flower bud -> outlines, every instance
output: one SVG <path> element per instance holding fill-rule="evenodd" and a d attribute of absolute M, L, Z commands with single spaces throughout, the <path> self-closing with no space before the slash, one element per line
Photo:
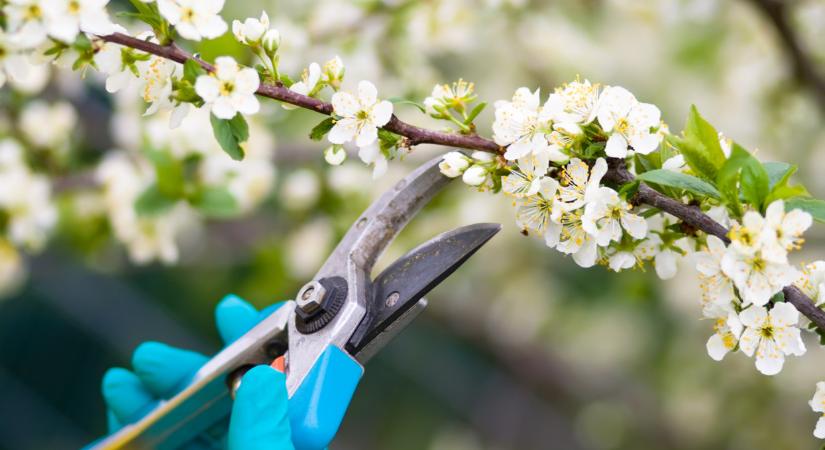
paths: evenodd
<path fill-rule="evenodd" d="M 458 152 L 451 152 L 444 155 L 443 159 L 439 164 L 439 168 L 442 174 L 448 177 L 453 178 L 460 176 L 469 166 L 470 162 L 465 155 Z"/>
<path fill-rule="evenodd" d="M 270 23 L 267 13 L 263 11 L 260 19 L 252 18 L 247 18 L 243 23 L 237 20 L 233 21 L 232 28 L 233 33 L 237 40 L 242 43 L 248 45 L 255 45 L 259 43 L 267 30 L 268 30 Z"/>
<path fill-rule="evenodd" d="M 477 165 L 473 165 L 465 171 L 462 178 L 463 182 L 471 186 L 478 186 L 482 184 L 486 181 L 487 177 L 487 169 L 481 166 Z"/>
<path fill-rule="evenodd" d="M 324 80 L 336 90 L 339 88 L 344 76 L 344 66 L 342 60 L 337 56 L 336 56 L 324 64 L 323 70 Z"/>
<path fill-rule="evenodd" d="M 277 52 L 281 42 L 280 35 L 277 29 L 269 29 L 264 35 L 262 40 L 262 44 L 264 49 L 267 53 L 271 55 Z"/>
<path fill-rule="evenodd" d="M 347 156 L 346 151 L 344 150 L 342 145 L 336 145 L 329 146 L 324 152 L 324 157 L 327 163 L 334 166 L 337 166 L 343 163 Z"/>

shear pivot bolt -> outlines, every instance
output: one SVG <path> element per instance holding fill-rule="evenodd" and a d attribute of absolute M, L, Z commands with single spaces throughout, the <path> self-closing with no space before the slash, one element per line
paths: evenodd
<path fill-rule="evenodd" d="M 296 301 L 298 307 L 305 313 L 311 313 L 320 308 L 324 299 L 327 290 L 316 280 L 305 285 L 299 292 Z"/>

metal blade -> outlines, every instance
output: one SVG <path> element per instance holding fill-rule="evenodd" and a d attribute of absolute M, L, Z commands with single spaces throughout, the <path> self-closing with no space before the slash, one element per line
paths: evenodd
<path fill-rule="evenodd" d="M 437 157 L 421 165 L 372 203 L 353 224 L 315 276 L 315 280 L 330 276 L 346 276 L 348 258 L 352 258 L 358 267 L 367 273 L 371 272 L 373 265 L 380 255 L 415 214 L 452 180 L 440 173 L 438 165 L 442 158 Z"/>
<path fill-rule="evenodd" d="M 481 223 L 463 227 L 441 234 L 407 253 L 383 271 L 373 283 L 373 296 L 367 306 L 367 313 L 347 344 L 347 350 L 361 361 L 363 350 L 381 334 L 397 321 L 428 292 L 449 276 L 501 229 L 501 225 Z M 389 340 L 390 336 L 380 342 L 382 346 Z M 398 327 L 393 327 L 395 334 L 399 331 Z M 371 356 L 377 349 L 364 356 Z"/>

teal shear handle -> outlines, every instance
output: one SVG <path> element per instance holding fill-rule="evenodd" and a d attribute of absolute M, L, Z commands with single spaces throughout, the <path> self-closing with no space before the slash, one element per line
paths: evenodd
<path fill-rule="evenodd" d="M 336 433 L 364 371 L 363 367 L 354 359 L 344 351 L 335 346 L 328 346 L 290 400 L 289 412 L 293 444 L 297 450 L 319 450 L 325 448 L 332 440 Z"/>

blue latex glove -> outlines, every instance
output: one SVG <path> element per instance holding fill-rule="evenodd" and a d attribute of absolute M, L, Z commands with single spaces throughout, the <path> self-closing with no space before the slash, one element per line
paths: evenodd
<path fill-rule="evenodd" d="M 125 424 L 136 421 L 145 415 L 162 399 L 170 398 L 187 386 L 195 373 L 209 358 L 198 353 L 175 348 L 159 342 L 145 342 L 135 350 L 132 360 L 133 371 L 120 368 L 112 368 L 105 374 L 102 385 L 102 392 L 108 409 L 109 431 L 114 433 Z M 268 366 L 257 366 L 244 374 L 233 405 L 228 430 L 213 430 L 184 447 L 188 449 L 209 449 L 226 448 L 233 450 L 293 449 L 288 412 L 288 401 L 284 374 Z M 217 329 L 225 344 L 231 343 L 277 309 L 281 305 L 273 305 L 259 312 L 253 306 L 236 296 L 230 294 L 218 304 L 215 311 Z"/>

